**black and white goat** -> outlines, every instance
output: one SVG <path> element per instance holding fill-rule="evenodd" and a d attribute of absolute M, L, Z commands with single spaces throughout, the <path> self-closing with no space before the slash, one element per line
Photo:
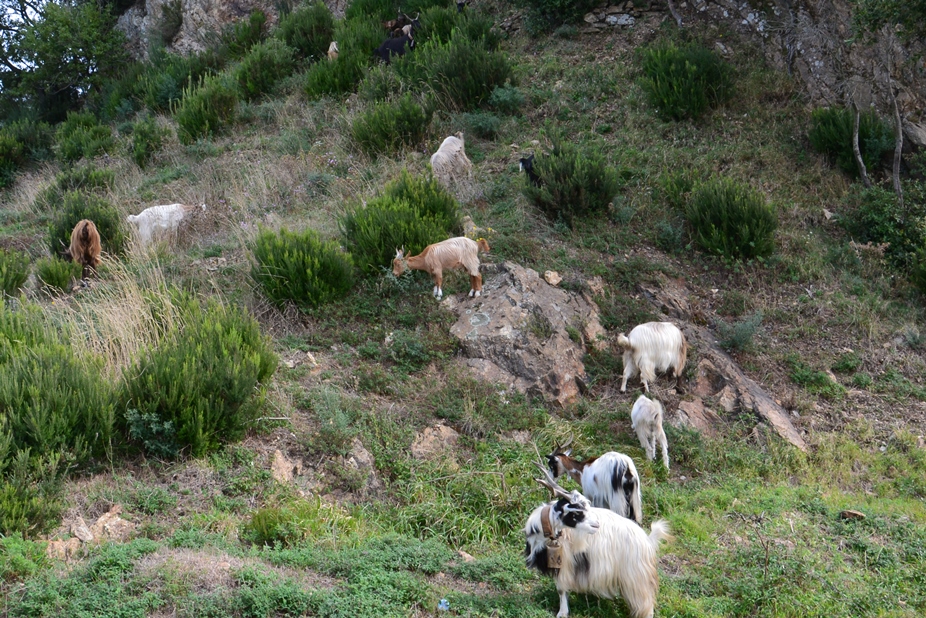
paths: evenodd
<path fill-rule="evenodd" d="M 657 400 L 652 400 L 641 394 L 633 405 L 631 415 L 632 427 L 635 431 L 648 460 L 654 460 L 656 456 L 656 443 L 658 442 L 661 447 L 663 464 L 668 471 L 669 461 L 666 435 L 663 428 L 664 410 L 662 404 Z"/>
<path fill-rule="evenodd" d="M 399 17 L 404 17 L 409 21 L 394 33 L 393 36 L 387 39 L 374 51 L 374 55 L 378 57 L 389 65 L 393 56 L 403 56 L 409 50 L 414 49 L 416 43 L 413 36 L 420 26 L 418 15 L 413 18 L 408 18 L 401 13 Z"/>
<path fill-rule="evenodd" d="M 535 155 L 532 154 L 528 157 L 524 157 L 520 158 L 520 170 L 526 173 L 530 182 L 533 186 L 538 187 L 542 185 L 542 182 L 538 174 L 534 171 L 533 166 Z"/>
<path fill-rule="evenodd" d="M 567 492 L 557 485 L 544 468 L 546 479 L 536 480 L 552 490 L 557 499 L 535 509 L 529 517 L 524 528 L 526 543 L 525 554 L 527 566 L 554 578 L 561 603 L 556 618 L 565 618 L 569 615 L 568 596 L 570 592 L 586 593 L 609 599 L 621 596 L 625 600 L 632 618 L 652 618 L 658 589 L 657 554 L 661 541 L 672 539 L 667 521 L 660 520 L 653 523 L 649 535 L 636 523 L 607 510 L 594 507 L 579 491 Z"/>
<path fill-rule="evenodd" d="M 639 475 L 633 462 L 629 456 L 613 451 L 582 461 L 571 457 L 572 449 L 566 449 L 572 441 L 571 437 L 564 445 L 555 447 L 552 453 L 547 456 L 548 467 L 554 479 L 567 474 L 582 487 L 582 491 L 591 501 L 594 506 L 610 510 L 617 514 L 642 524 L 642 500 Z"/>

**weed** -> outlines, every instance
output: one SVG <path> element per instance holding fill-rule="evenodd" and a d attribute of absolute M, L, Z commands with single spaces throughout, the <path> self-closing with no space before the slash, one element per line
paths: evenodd
<path fill-rule="evenodd" d="M 716 327 L 720 336 L 719 340 L 721 347 L 727 350 L 747 351 L 752 349 L 753 343 L 753 337 L 759 328 L 763 319 L 763 315 L 761 311 L 757 311 L 750 316 L 736 323 L 730 324 L 718 318 L 716 322 Z"/>
<path fill-rule="evenodd" d="M 155 515 L 165 511 L 176 506 L 178 501 L 176 496 L 161 487 L 151 487 L 139 486 L 134 491 L 131 498 L 131 504 L 133 509 L 149 515 Z"/>
<path fill-rule="evenodd" d="M 862 364 L 862 359 L 856 352 L 848 352 L 839 356 L 832 366 L 831 369 L 836 372 L 846 374 L 852 373 L 858 370 Z"/>
<path fill-rule="evenodd" d="M 371 109 L 358 115 L 351 124 L 351 134 L 359 149 L 372 156 L 383 154 L 392 154 L 402 146 L 413 147 L 421 143 L 427 135 L 433 113 L 430 107 L 419 104 L 409 92 L 394 101 L 384 101 L 373 105 Z"/>
<path fill-rule="evenodd" d="M 0 298 L 2 295 L 15 296 L 19 295 L 21 288 L 28 278 L 31 266 L 30 259 L 28 254 L 16 251 L 10 251 L 0 248 Z"/>
<path fill-rule="evenodd" d="M 793 381 L 811 392 L 832 400 L 841 399 L 845 394 L 845 387 L 835 382 L 823 371 L 814 370 L 801 361 L 797 355 L 793 354 L 785 358 L 791 369 L 790 377 Z"/>

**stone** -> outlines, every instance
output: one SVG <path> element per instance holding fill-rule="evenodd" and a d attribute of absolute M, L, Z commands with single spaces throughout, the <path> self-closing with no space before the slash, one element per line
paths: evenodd
<path fill-rule="evenodd" d="M 460 558 L 466 563 L 475 562 L 475 557 L 462 550 L 458 550 L 457 553 Z"/>
<path fill-rule="evenodd" d="M 595 276 L 585 282 L 589 288 L 590 292 L 594 295 L 601 295 L 604 293 L 605 285 L 603 280 L 601 276 Z"/>
<path fill-rule="evenodd" d="M 94 541 L 94 537 L 92 533 L 82 517 L 78 516 L 76 520 L 71 527 L 71 533 L 81 541 L 86 543 Z"/>
<path fill-rule="evenodd" d="M 631 15 L 627 14 L 621 14 L 623 15 L 618 15 L 615 24 L 616 26 L 625 27 L 630 27 L 634 26 L 635 22 L 635 18 Z"/>
<path fill-rule="evenodd" d="M 674 418 L 669 419 L 671 424 L 689 428 L 695 430 L 704 435 L 712 437 L 718 435 L 718 428 L 721 423 L 720 417 L 715 413 L 704 406 L 702 400 L 698 399 L 690 401 L 683 401 L 678 404 L 678 408 Z"/>
<path fill-rule="evenodd" d="M 281 483 L 287 484 L 293 481 L 294 477 L 302 474 L 302 461 L 298 459 L 294 461 L 289 459 L 279 450 L 275 450 L 271 463 L 271 474 L 274 479 Z"/>
<path fill-rule="evenodd" d="M 447 425 L 439 424 L 432 427 L 427 427 L 417 434 L 410 450 L 412 457 L 419 460 L 432 459 L 444 456 L 447 452 L 452 450 L 459 440 L 459 433 Z"/>
<path fill-rule="evenodd" d="M 598 17 L 593 13 L 587 13 L 583 18 L 583 19 L 586 23 L 593 24 L 598 21 Z"/>
<path fill-rule="evenodd" d="M 110 511 L 100 516 L 95 523 L 90 526 L 90 531 L 96 540 L 105 541 L 124 542 L 130 539 L 133 535 L 137 526 L 133 523 L 126 520 L 120 517 L 122 509 L 121 505 L 117 504 L 112 506 Z"/>
<path fill-rule="evenodd" d="M 586 351 L 585 343 L 572 341 L 568 330 L 579 327 L 591 345 L 605 332 L 600 323 L 598 306 L 584 295 L 547 285 L 537 272 L 510 261 L 488 267 L 482 297 L 474 298 L 453 295 L 440 305 L 456 315 L 457 320 L 449 332 L 460 341 L 464 364 L 484 379 L 504 384 L 519 391 L 537 394 L 552 402 L 565 405 L 575 400 L 586 377 L 582 359 Z"/>
<path fill-rule="evenodd" d="M 723 410 L 727 413 L 732 413 L 736 410 L 737 404 L 737 398 L 736 393 L 732 386 L 728 385 L 720 392 L 718 399 L 718 403 Z"/>
<path fill-rule="evenodd" d="M 922 124 L 907 122 L 903 122 L 903 132 L 906 139 L 919 148 L 926 148 L 926 124 Z"/>
<path fill-rule="evenodd" d="M 547 270 L 544 274 L 544 279 L 549 285 L 556 286 L 562 281 L 562 277 L 555 271 Z"/>
<path fill-rule="evenodd" d="M 697 366 L 696 372 L 691 389 L 691 393 L 696 396 L 702 398 L 706 398 L 711 397 L 723 390 L 726 385 L 726 379 L 709 359 L 702 359 Z"/>
<path fill-rule="evenodd" d="M 380 489 L 382 484 L 377 477 L 375 471 L 375 461 L 373 457 L 358 438 L 354 438 L 351 445 L 351 451 L 346 459 L 345 464 L 366 474 L 363 491 L 365 493 Z"/>
<path fill-rule="evenodd" d="M 68 561 L 79 552 L 81 545 L 80 539 L 73 537 L 66 540 L 53 540 L 49 541 L 46 547 L 46 556 L 53 559 Z"/>
<path fill-rule="evenodd" d="M 617 24 L 618 20 L 618 16 L 610 14 L 606 17 L 606 20 L 605 20 L 608 24 L 613 26 Z"/>
<path fill-rule="evenodd" d="M 861 520 L 866 519 L 866 515 L 860 511 L 848 509 L 840 512 L 840 518 L 846 520 Z"/>

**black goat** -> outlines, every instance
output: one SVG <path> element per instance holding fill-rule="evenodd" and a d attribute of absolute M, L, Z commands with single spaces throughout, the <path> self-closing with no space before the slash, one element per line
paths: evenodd
<path fill-rule="evenodd" d="M 542 182 L 538 174 L 533 170 L 534 154 L 532 154 L 528 157 L 520 159 L 520 170 L 525 172 L 528 175 L 529 181 L 533 186 L 538 187 L 542 185 Z"/>
<path fill-rule="evenodd" d="M 456 3 L 457 9 L 459 13 L 462 13 L 465 7 L 469 4 L 469 0 L 458 0 Z"/>
<path fill-rule="evenodd" d="M 415 42 L 410 33 L 397 38 L 390 38 L 384 41 L 377 50 L 374 51 L 374 55 L 378 57 L 387 64 L 390 64 L 392 56 L 402 56 L 406 53 L 407 49 L 414 49 Z"/>

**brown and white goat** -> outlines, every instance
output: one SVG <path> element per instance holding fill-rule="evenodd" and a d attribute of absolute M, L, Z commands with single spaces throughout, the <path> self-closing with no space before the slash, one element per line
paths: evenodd
<path fill-rule="evenodd" d="M 605 453 L 599 457 L 592 457 L 583 461 L 572 457 L 572 449 L 567 449 L 572 439 L 563 445 L 555 447 L 552 453 L 547 456 L 548 467 L 554 479 L 566 474 L 582 487 L 582 491 L 595 507 L 608 509 L 621 516 L 642 523 L 642 500 L 640 484 L 640 478 L 632 459 L 627 455 L 613 451 Z"/>
<path fill-rule="evenodd" d="M 63 253 L 64 257 L 82 265 L 82 278 L 87 278 L 89 273 L 94 273 L 100 262 L 101 246 L 101 241 L 99 233 L 94 223 L 90 220 L 85 219 L 78 222 L 72 230 L 70 245 Z"/>
<path fill-rule="evenodd" d="M 406 269 L 426 271 L 430 274 L 434 283 L 433 296 L 441 301 L 442 296 L 443 270 L 461 268 L 469 272 L 471 283 L 470 297 L 481 295 L 482 279 L 479 270 L 478 252 L 487 252 L 491 249 L 483 237 L 477 241 L 464 237 L 456 237 L 429 245 L 418 255 L 405 258 L 403 249 L 398 249 L 393 262 L 393 274 L 398 278 Z"/>
<path fill-rule="evenodd" d="M 645 391 L 649 393 L 649 382 L 655 380 L 656 371 L 662 372 L 672 370 L 680 383 L 687 358 L 687 343 L 683 334 L 677 326 L 668 322 L 651 322 L 635 326 L 628 335 L 620 334 L 617 339 L 617 344 L 623 351 L 623 359 L 624 369 L 621 392 L 625 392 L 628 379 L 639 374 L 643 383 Z"/>

